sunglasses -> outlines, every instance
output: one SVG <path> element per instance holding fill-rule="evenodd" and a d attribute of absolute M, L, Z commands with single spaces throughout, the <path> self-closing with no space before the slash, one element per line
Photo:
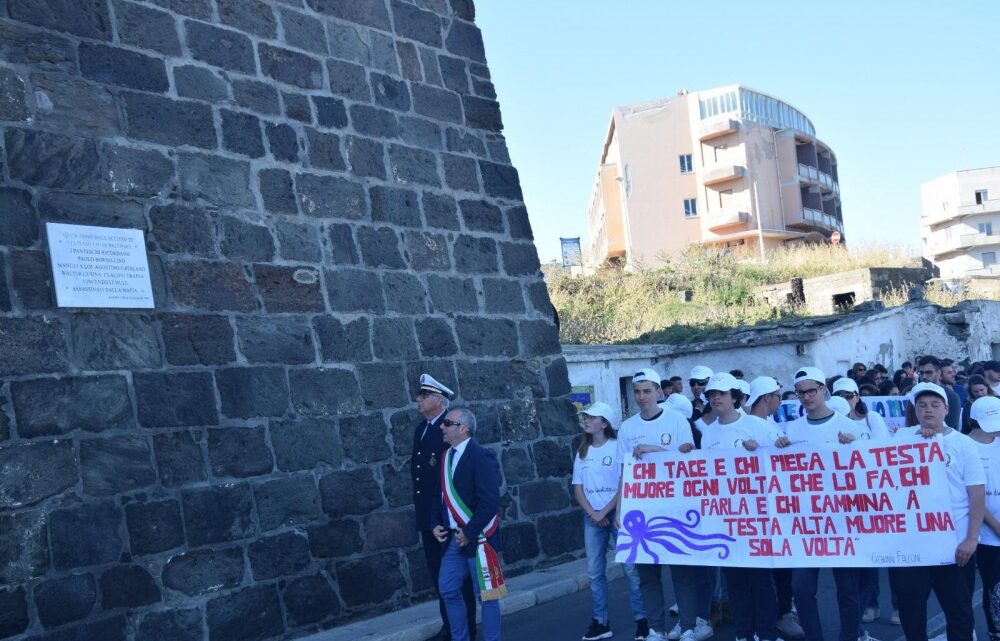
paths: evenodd
<path fill-rule="evenodd" d="M 689 386 L 699 386 L 703 387 L 707 385 L 709 379 L 689 379 Z"/>
<path fill-rule="evenodd" d="M 852 392 L 842 391 L 840 392 L 836 392 L 835 395 L 845 399 L 849 399 L 854 397 L 858 394 L 856 394 Z"/>
<path fill-rule="evenodd" d="M 443 421 L 443 425 L 448 427 L 459 426 L 464 425 L 461 422 L 448 419 L 444 419 Z"/>

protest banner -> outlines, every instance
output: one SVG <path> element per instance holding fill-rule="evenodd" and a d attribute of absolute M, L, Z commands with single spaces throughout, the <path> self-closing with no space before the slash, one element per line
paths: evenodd
<path fill-rule="evenodd" d="M 902 396 L 873 396 L 862 398 L 869 410 L 878 413 L 885 421 L 891 435 L 899 428 L 906 426 L 906 410 L 910 403 L 909 398 Z M 787 400 L 782 402 L 773 416 L 776 423 L 783 424 L 799 418 L 803 412 L 800 402 L 796 400 Z"/>
<path fill-rule="evenodd" d="M 623 472 L 621 519 L 616 558 L 620 562 L 749 567 L 873 567 L 952 564 L 958 540 L 952 519 L 945 456 L 940 437 L 929 439 L 852 444 L 833 449 L 800 444 L 781 449 L 695 451 L 686 455 L 675 452 L 646 453 L 639 462 L 628 456 Z"/>

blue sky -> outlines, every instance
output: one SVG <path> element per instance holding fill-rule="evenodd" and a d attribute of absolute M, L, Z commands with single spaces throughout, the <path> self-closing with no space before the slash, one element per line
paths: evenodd
<path fill-rule="evenodd" d="M 819 138 L 831 146 L 838 157 L 846 236 L 851 243 L 893 242 L 919 248 L 920 183 L 955 169 L 1000 165 L 1000 53 L 995 44 L 1000 22 L 1000 3 L 986 0 L 941 3 L 881 1 L 687 2 L 676 0 L 478 0 L 476 13 L 501 107 L 511 158 L 518 171 L 542 262 L 559 257 L 559 236 L 585 236 L 585 209 L 612 106 L 674 95 L 678 89 L 700 90 L 739 82 L 789 102 L 811 118 Z"/>

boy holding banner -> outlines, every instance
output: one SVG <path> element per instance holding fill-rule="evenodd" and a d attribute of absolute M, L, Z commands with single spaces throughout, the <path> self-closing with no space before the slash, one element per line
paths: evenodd
<path fill-rule="evenodd" d="M 972 429 L 968 436 L 976 443 L 986 476 L 984 525 L 981 529 L 976 555 L 977 564 L 983 585 L 982 602 L 991 640 L 1000 639 L 1000 571 L 1000 440 L 996 437 L 1000 429 L 1000 398 L 988 396 L 977 399 L 971 404 L 970 419 Z"/>
<path fill-rule="evenodd" d="M 974 559 L 985 511 L 985 474 L 976 445 L 971 439 L 946 424 L 949 408 L 949 394 L 936 383 L 922 382 L 914 386 L 910 395 L 919 425 L 898 429 L 895 437 L 910 440 L 918 437 L 939 438 L 945 453 L 952 516 L 958 541 L 954 557 L 955 563 L 933 566 L 894 567 L 889 570 L 891 584 L 898 597 L 899 615 L 907 641 L 927 641 L 927 601 L 932 588 L 945 614 L 948 641 L 973 641 L 974 622 L 971 602 L 975 568 Z"/>

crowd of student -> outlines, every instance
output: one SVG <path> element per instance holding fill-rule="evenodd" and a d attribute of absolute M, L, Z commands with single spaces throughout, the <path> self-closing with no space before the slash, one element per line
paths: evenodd
<path fill-rule="evenodd" d="M 1000 438 L 1000 362 L 976 363 L 959 373 L 954 362 L 924 355 L 914 368 L 908 361 L 891 376 L 885 366 L 857 363 L 843 376 L 826 377 L 818 368 L 806 367 L 796 370 L 786 391 L 777 379 L 762 375 L 747 383 L 739 370 L 717 373 L 704 366 L 693 367 L 687 381 L 691 396 L 685 396 L 680 376 L 662 380 L 653 369 L 642 369 L 632 377 L 632 392 L 639 412 L 618 424 L 613 408 L 597 401 L 580 412 L 584 435 L 574 461 L 574 497 L 584 512 L 585 543 L 593 598 L 593 618 L 583 641 L 612 638 L 607 608 L 606 550 L 617 535 L 622 466 L 629 456 L 639 459 L 649 452 L 744 448 L 786 447 L 796 443 L 836 447 L 863 440 L 940 438 L 948 463 L 949 493 L 956 532 L 955 562 L 949 565 L 889 568 L 893 613 L 890 622 L 901 626 L 908 641 L 927 641 L 927 599 L 933 589 L 946 616 L 948 641 L 973 641 L 972 597 L 977 565 L 983 582 L 983 605 L 992 641 L 1000 640 Z M 731 618 L 736 628 L 736 641 L 824 640 L 816 597 L 819 568 L 779 569 L 642 564 L 624 567 L 638 641 L 706 641 L 723 618 Z M 879 618 L 879 568 L 833 568 L 840 625 L 838 641 L 872 641 L 862 626 Z M 907 396 L 907 426 L 891 431 L 881 416 L 865 406 L 865 396 Z M 772 419 L 783 399 L 796 398 L 804 409 L 801 418 L 780 425 Z M 663 587 L 664 574 L 669 573 L 677 603 L 668 608 Z M 678 621 L 668 629 L 668 610 Z"/>

